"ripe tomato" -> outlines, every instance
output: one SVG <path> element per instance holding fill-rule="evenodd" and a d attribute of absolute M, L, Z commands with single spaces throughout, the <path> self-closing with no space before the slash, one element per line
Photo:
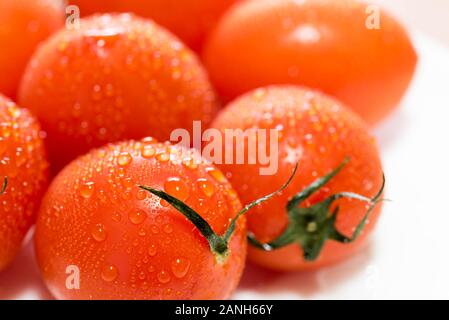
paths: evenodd
<path fill-rule="evenodd" d="M 369 216 L 369 221 L 360 237 L 352 243 L 344 244 L 330 240 L 339 233 L 348 237 L 352 236 L 355 229 L 364 218 L 367 211 L 366 202 L 353 199 L 341 199 L 333 202 L 326 215 L 326 226 L 330 226 L 334 234 L 326 234 L 320 229 L 321 223 L 318 218 L 318 214 L 308 210 L 298 214 L 292 211 L 299 210 L 295 204 L 287 215 L 286 205 L 291 197 L 304 189 L 317 179 L 326 175 L 337 167 L 348 157 L 349 162 L 326 184 L 301 203 L 301 208 L 311 208 L 330 196 L 342 192 L 352 192 L 373 199 L 382 187 L 382 169 L 376 144 L 361 119 L 335 100 L 316 92 L 291 86 L 279 86 L 259 89 L 243 96 L 226 107 L 211 126 L 223 132 L 227 129 L 238 129 L 245 130 L 249 128 L 274 129 L 279 131 L 278 152 L 277 156 L 278 170 L 274 175 L 259 175 L 260 164 L 224 164 L 220 167 L 234 187 L 243 203 L 247 203 L 272 191 L 273 187 L 286 181 L 299 160 L 298 172 L 291 183 L 281 195 L 270 200 L 248 213 L 248 228 L 259 242 L 272 242 L 296 223 L 296 228 L 289 237 L 295 240 L 279 249 L 268 252 L 249 246 L 249 260 L 266 267 L 281 270 L 297 270 L 314 268 L 336 262 L 350 255 L 359 248 L 373 228 L 380 213 L 380 206 L 376 206 Z M 319 256 L 313 257 L 321 250 L 320 236 L 324 236 L 325 243 Z M 302 216 L 308 219 L 307 224 L 293 220 Z M 336 204 L 339 206 L 339 213 L 331 216 Z M 258 148 L 267 148 L 264 142 L 259 140 Z M 327 224 L 334 217 L 336 217 L 336 224 Z M 309 241 L 309 243 L 298 245 L 302 241 Z M 306 231 L 298 229 L 305 227 Z"/>
<path fill-rule="evenodd" d="M 409 84 L 415 69 L 417 58 L 415 51 L 406 32 L 399 23 L 385 12 L 380 11 L 380 29 L 367 29 L 366 22 L 371 23 L 371 16 L 365 12 L 369 5 L 353 0 L 330 1 L 326 0 L 306 1 L 284 0 L 250 0 L 235 6 L 223 18 L 213 33 L 204 53 L 204 60 L 219 93 L 228 99 L 232 99 L 252 89 L 271 84 L 297 84 L 319 89 L 339 99 L 350 107 L 370 124 L 374 124 L 392 111 L 399 102 Z"/>
<path fill-rule="evenodd" d="M 190 222 L 166 202 L 137 186 L 142 185 L 164 190 L 169 194 L 184 201 L 201 215 L 218 234 L 222 234 L 241 206 L 235 192 L 220 171 L 194 153 L 168 144 L 159 144 L 148 138 L 138 142 L 134 141 L 105 146 L 77 159 L 62 170 L 52 183 L 43 201 L 36 229 L 35 241 L 37 257 L 44 279 L 54 296 L 61 299 L 221 299 L 229 297 L 238 284 L 245 261 L 246 249 L 246 223 L 244 218 L 238 220 L 235 232 L 229 242 L 229 256 L 218 264 L 204 236 Z M 70 290 L 66 288 L 67 266 L 77 266 L 80 271 L 80 290 Z"/>
<path fill-rule="evenodd" d="M 22 0 L 1 0 L 0 5 L 0 75 L 0 92 L 12 98 L 15 98 L 21 77 L 28 61 L 39 43 L 48 37 L 55 31 L 63 26 L 64 20 L 64 12 L 61 4 L 56 1 L 50 0 L 40 0 L 36 1 Z"/>
<path fill-rule="evenodd" d="M 8 265 L 15 256 L 21 247 L 22 240 L 30 227 L 34 222 L 41 197 L 47 184 L 47 164 L 43 141 L 40 135 L 40 128 L 34 117 L 26 110 L 19 108 L 12 102 L 0 94 L 0 226 L 0 272 Z"/>
<path fill-rule="evenodd" d="M 195 50 L 199 50 L 202 46 L 204 40 L 223 12 L 239 0 L 185 0 L 181 1 L 177 0 L 147 0 L 143 1 L 139 0 L 70 0 L 69 3 L 79 6 L 81 14 L 84 16 L 99 12 L 132 12 L 140 16 L 153 19 L 156 22 L 167 28 L 177 35 L 188 45 Z"/>
<path fill-rule="evenodd" d="M 75 157 L 88 151 L 90 148 L 127 138 L 142 138 L 150 133 L 160 140 L 168 140 L 172 130 L 176 128 L 192 128 L 192 120 L 201 120 L 208 124 L 217 110 L 217 101 L 206 74 L 195 55 L 170 34 L 155 24 L 131 15 L 130 14 L 94 16 L 81 21 L 81 28 L 73 31 L 67 30 L 61 31 L 46 42 L 37 52 L 27 70 L 21 85 L 19 100 L 22 105 L 32 110 L 41 121 L 43 128 L 48 134 L 48 144 L 51 164 L 57 170 Z"/>

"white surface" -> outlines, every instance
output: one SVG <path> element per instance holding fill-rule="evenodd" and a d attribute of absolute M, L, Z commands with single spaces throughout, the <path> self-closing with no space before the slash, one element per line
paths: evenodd
<path fill-rule="evenodd" d="M 378 4 L 387 10 L 408 27 L 408 29 L 419 30 L 449 45 L 449 0 L 365 0 L 366 2 L 371 3 Z"/>
<path fill-rule="evenodd" d="M 416 45 L 420 55 L 420 60 L 415 80 L 400 109 L 374 132 L 379 138 L 387 181 L 387 198 L 394 200 L 385 204 L 382 217 L 373 237 L 365 250 L 346 262 L 316 272 L 285 274 L 271 272 L 252 266 L 247 267 L 239 289 L 233 298 L 240 299 L 357 299 L 425 298 L 449 299 L 449 254 L 448 245 L 449 209 L 446 203 L 449 192 L 449 69 L 449 49 L 419 35 L 416 39 Z M 32 248 L 29 244 L 10 269 L 0 275 L 0 299 L 43 299 L 51 297 L 40 280 L 33 258 Z"/>

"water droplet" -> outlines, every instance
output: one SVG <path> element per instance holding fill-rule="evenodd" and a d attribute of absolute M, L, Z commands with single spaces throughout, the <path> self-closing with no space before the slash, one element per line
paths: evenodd
<path fill-rule="evenodd" d="M 157 139 L 156 139 L 152 137 L 146 137 L 141 140 L 141 141 L 146 144 L 156 143 L 158 142 Z"/>
<path fill-rule="evenodd" d="M 170 156 L 166 153 L 158 153 L 160 154 L 156 155 L 156 159 L 162 162 L 167 162 L 170 158 Z"/>
<path fill-rule="evenodd" d="M 186 259 L 180 258 L 178 258 L 173 262 L 171 266 L 173 274 L 178 278 L 182 278 L 188 273 L 190 266 L 190 261 Z"/>
<path fill-rule="evenodd" d="M 170 178 L 165 182 L 164 187 L 165 191 L 172 196 L 182 201 L 185 201 L 188 197 L 190 192 L 188 186 L 182 181 L 178 178 Z"/>
<path fill-rule="evenodd" d="M 173 229 L 171 225 L 170 224 L 166 224 L 163 229 L 164 232 L 168 234 L 169 234 L 173 232 Z"/>
<path fill-rule="evenodd" d="M 157 253 L 157 246 L 155 244 L 151 244 L 148 249 L 148 254 L 151 256 L 155 256 Z"/>
<path fill-rule="evenodd" d="M 132 156 L 127 152 L 124 152 L 120 153 L 117 159 L 117 162 L 119 166 L 126 166 L 130 164 L 132 160 Z"/>
<path fill-rule="evenodd" d="M 117 222 L 121 221 L 121 214 L 118 212 L 116 212 L 111 215 L 113 216 L 111 216 L 113 220 Z"/>
<path fill-rule="evenodd" d="M 158 234 L 159 232 L 159 230 L 157 226 L 153 225 L 151 228 L 151 230 L 154 234 Z"/>
<path fill-rule="evenodd" d="M 197 180 L 197 183 L 202 192 L 208 197 L 210 197 L 213 195 L 215 190 L 214 186 L 211 182 L 204 178 L 201 178 Z"/>
<path fill-rule="evenodd" d="M 164 284 L 169 282 L 171 279 L 170 274 L 164 270 L 162 270 L 157 274 L 157 278 L 159 282 Z"/>
<path fill-rule="evenodd" d="M 96 241 L 101 242 L 105 240 L 107 236 L 106 230 L 102 224 L 97 224 L 92 228 L 91 233 L 92 236 Z"/>
<path fill-rule="evenodd" d="M 135 210 L 130 211 L 128 216 L 130 221 L 134 224 L 140 224 L 144 222 L 147 216 L 146 212 L 142 211 L 144 210 L 137 209 Z"/>
<path fill-rule="evenodd" d="M 147 191 L 141 189 L 137 191 L 136 198 L 139 200 L 144 200 L 147 196 Z"/>
<path fill-rule="evenodd" d="M 95 189 L 95 185 L 94 182 L 88 182 L 80 186 L 79 192 L 82 197 L 86 199 L 90 198 L 93 194 Z"/>
<path fill-rule="evenodd" d="M 103 280 L 109 282 L 111 282 L 117 279 L 119 273 L 117 268 L 113 265 L 106 265 L 103 269 L 101 275 Z"/>
<path fill-rule="evenodd" d="M 153 157 L 155 155 L 156 151 L 156 150 L 153 146 L 149 145 L 147 145 L 143 147 L 142 152 L 142 156 L 147 159 Z"/>

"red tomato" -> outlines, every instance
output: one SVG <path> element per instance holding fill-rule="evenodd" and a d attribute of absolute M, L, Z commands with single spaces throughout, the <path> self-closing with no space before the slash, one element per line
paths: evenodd
<path fill-rule="evenodd" d="M 26 110 L 19 108 L 11 101 L 0 94 L 0 227 L 0 272 L 7 266 L 20 250 L 23 239 L 30 227 L 34 222 L 41 197 L 47 184 L 47 170 L 48 166 L 43 143 L 40 133 L 40 128 L 34 117 Z"/>
<path fill-rule="evenodd" d="M 28 61 L 38 45 L 55 31 L 63 26 L 64 22 L 64 13 L 62 5 L 56 1 L 50 0 L 1 0 L 0 5 L 0 75 L 0 92 L 12 98 L 15 98 L 21 77 Z"/>
<path fill-rule="evenodd" d="M 417 59 L 415 51 L 406 32 L 398 22 L 384 11 L 380 11 L 380 29 L 368 29 L 365 24 L 375 22 L 367 11 L 368 5 L 358 1 L 350 0 L 333 1 L 325 0 L 306 1 L 284 0 L 252 0 L 236 5 L 225 15 L 212 35 L 204 54 L 204 59 L 213 81 L 221 95 L 228 99 L 232 99 L 252 89 L 271 84 L 297 84 L 319 89 L 339 99 L 350 107 L 370 124 L 374 124 L 393 110 L 398 104 L 409 84 L 414 72 Z"/>
<path fill-rule="evenodd" d="M 201 48 L 205 38 L 225 10 L 238 0 L 167 0 L 106 0 L 70 0 L 69 3 L 79 6 L 82 16 L 100 12 L 132 12 L 140 16 L 150 18 L 173 32 L 183 40 L 188 45 L 197 51 Z"/>
<path fill-rule="evenodd" d="M 22 105 L 32 110 L 41 121 L 43 128 L 48 134 L 48 144 L 51 163 L 55 170 L 59 169 L 69 161 L 93 147 L 98 147 L 106 143 L 128 138 L 141 138 L 150 134 L 161 140 L 168 140 L 172 130 L 176 128 L 192 128 L 192 120 L 202 120 L 206 125 L 210 122 L 218 107 L 215 95 L 204 70 L 194 54 L 169 33 L 155 24 L 131 15 L 124 14 L 94 16 L 81 21 L 81 28 L 77 30 L 64 30 L 55 35 L 39 48 L 28 68 L 21 85 L 19 100 Z"/>
<path fill-rule="evenodd" d="M 105 146 L 77 159 L 60 172 L 51 185 L 43 201 L 36 228 L 35 242 L 37 257 L 44 279 L 53 295 L 61 299 L 227 299 L 237 286 L 244 266 L 246 251 L 246 224 L 244 218 L 237 221 L 236 229 L 229 243 L 229 255 L 220 264 L 216 259 L 203 235 L 181 214 L 166 202 L 137 187 L 143 185 L 162 190 L 184 201 L 201 215 L 218 234 L 222 234 L 241 206 L 235 192 L 220 171 L 194 153 L 168 144 L 158 144 L 147 138 L 138 142 L 134 141 Z M 67 266 L 76 266 L 80 272 L 80 290 L 70 290 L 66 288 Z"/>
<path fill-rule="evenodd" d="M 346 157 L 350 162 L 326 184 L 300 204 L 301 210 L 317 205 L 332 195 L 342 192 L 351 192 L 373 199 L 382 187 L 382 167 L 375 141 L 360 118 L 348 110 L 339 102 L 316 92 L 291 86 L 280 86 L 260 89 L 245 95 L 228 105 L 211 125 L 223 132 L 227 129 L 238 129 L 245 130 L 251 128 L 279 130 L 279 151 L 276 158 L 278 171 L 273 175 L 260 175 L 260 169 L 265 165 L 257 164 L 224 164 L 220 166 L 238 193 L 243 203 L 247 203 L 272 192 L 273 188 L 285 182 L 291 174 L 295 164 L 299 162 L 299 169 L 293 180 L 281 196 L 275 197 L 248 213 L 248 228 L 259 242 L 271 242 L 276 239 L 295 223 L 299 224 L 291 235 L 295 237 L 293 242 L 279 249 L 268 252 L 249 246 L 249 260 L 266 267 L 279 270 L 298 270 L 315 268 L 341 260 L 351 255 L 363 244 L 366 237 L 372 230 L 380 213 L 380 206 L 376 206 L 369 216 L 369 221 L 360 237 L 354 243 L 344 244 L 333 241 L 331 235 L 325 235 L 324 247 L 318 257 L 313 257 L 313 253 L 303 251 L 315 245 L 321 250 L 319 236 L 326 234 L 319 228 L 330 225 L 337 233 L 350 237 L 367 212 L 367 204 L 363 201 L 351 199 L 341 199 L 334 202 L 325 216 L 326 224 L 319 223 L 318 214 L 308 210 L 302 214 L 311 224 L 293 221 L 289 215 L 293 214 L 295 219 L 301 218 L 296 205 L 287 214 L 286 205 L 290 199 L 320 177 L 324 176 L 339 166 Z M 331 215 L 337 204 L 340 208 L 338 215 Z M 267 145 L 260 141 L 258 147 L 264 151 Z M 328 224 L 332 217 L 336 217 L 336 223 Z M 306 245 L 302 244 L 302 240 L 310 242 Z M 307 253 L 309 260 L 303 257 Z"/>

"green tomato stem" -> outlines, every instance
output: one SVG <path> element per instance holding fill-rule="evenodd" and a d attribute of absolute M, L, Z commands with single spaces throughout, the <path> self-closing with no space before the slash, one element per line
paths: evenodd
<path fill-rule="evenodd" d="M 211 251 L 215 255 L 217 263 L 221 264 L 225 263 L 229 254 L 229 242 L 235 230 L 238 219 L 252 208 L 268 200 L 282 192 L 291 182 L 296 173 L 298 167 L 297 163 L 293 172 L 286 183 L 283 185 L 276 191 L 253 202 L 247 205 L 241 210 L 237 214 L 232 220 L 229 225 L 228 228 L 222 236 L 216 234 L 206 220 L 200 216 L 197 212 L 180 200 L 166 193 L 166 192 L 149 187 L 140 185 L 139 187 L 166 201 L 195 225 L 195 226 L 208 241 Z"/>
<path fill-rule="evenodd" d="M 343 192 L 332 195 L 324 200 L 306 208 L 300 206 L 307 198 L 320 189 L 338 174 L 348 162 L 350 160 L 346 159 L 342 164 L 325 176 L 318 179 L 302 191 L 292 197 L 287 204 L 286 209 L 289 218 L 289 222 L 283 233 L 274 240 L 267 243 L 262 243 L 258 241 L 252 233 L 249 233 L 248 238 L 250 244 L 261 250 L 268 251 L 279 249 L 288 245 L 296 243 L 302 248 L 303 256 L 306 261 L 313 261 L 318 258 L 327 240 L 333 240 L 345 244 L 353 242 L 357 239 L 363 230 L 371 213 L 378 203 L 382 201 L 381 196 L 385 186 L 385 176 L 383 176 L 383 182 L 381 187 L 377 194 L 372 199 L 350 192 Z M 358 200 L 370 204 L 363 218 L 356 227 L 352 236 L 348 237 L 340 233 L 336 227 L 336 220 L 339 210 L 338 206 L 331 210 L 332 205 L 337 199 L 346 198 Z"/>

